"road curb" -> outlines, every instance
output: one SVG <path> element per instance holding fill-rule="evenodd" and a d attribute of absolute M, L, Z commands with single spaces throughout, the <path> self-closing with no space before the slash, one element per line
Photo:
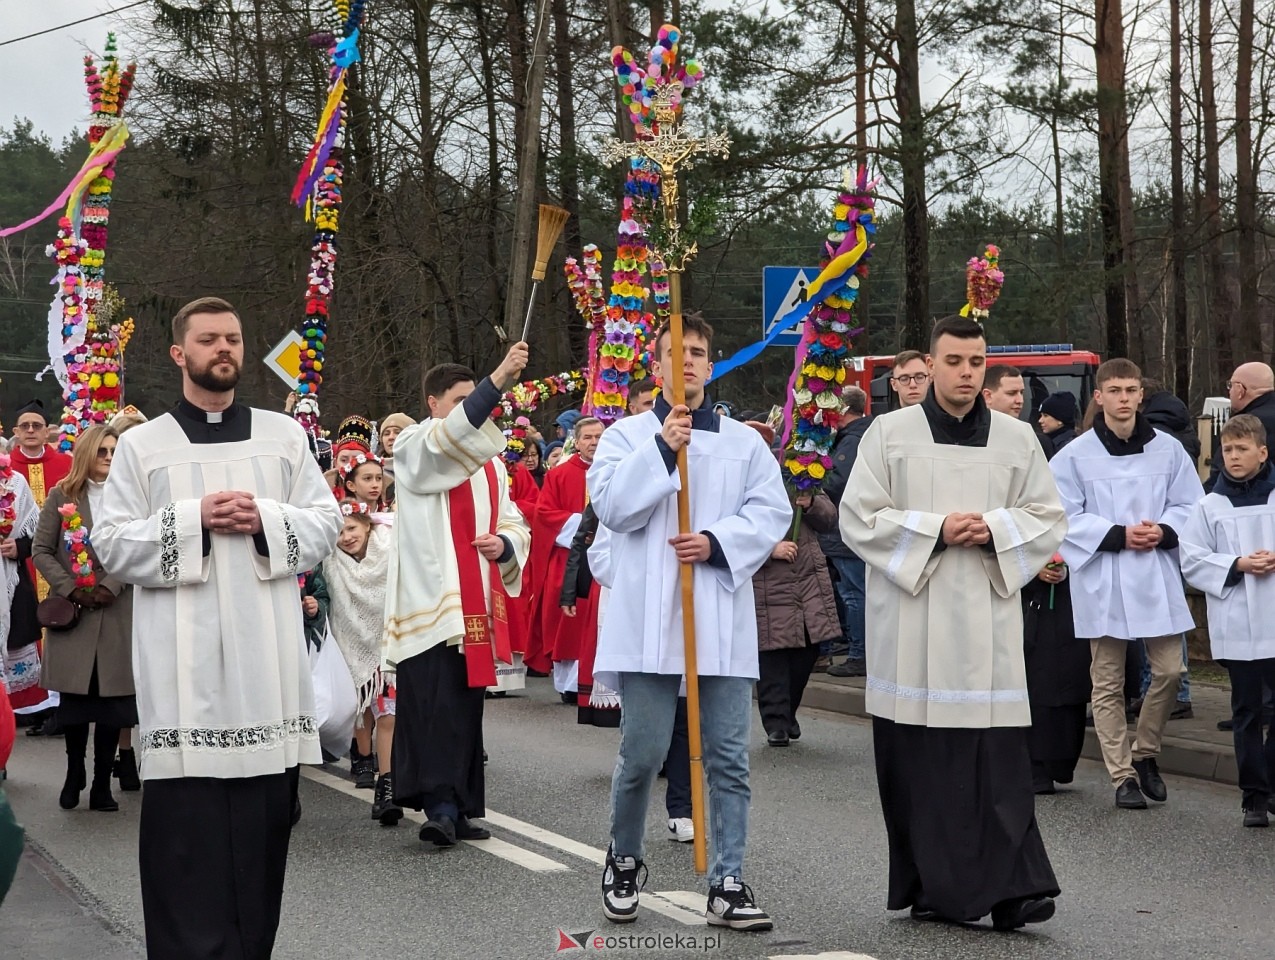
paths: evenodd
<path fill-rule="evenodd" d="M 1230 785 L 1238 785 L 1238 772 L 1233 749 L 1180 737 L 1164 736 L 1158 764 L 1162 773 L 1189 777 Z M 845 683 L 821 678 L 816 675 L 811 678 L 802 699 L 802 706 L 867 719 L 863 686 L 855 683 Z M 1086 732 L 1082 756 L 1088 759 L 1102 761 L 1101 751 L 1094 731 L 1090 728 Z"/>

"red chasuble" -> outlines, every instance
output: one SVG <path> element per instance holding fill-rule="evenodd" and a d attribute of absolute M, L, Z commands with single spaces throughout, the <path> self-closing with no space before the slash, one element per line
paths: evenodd
<path fill-rule="evenodd" d="M 536 578 L 533 603 L 532 626 L 539 629 L 544 652 L 554 661 L 579 660 L 582 636 L 592 621 L 591 611 L 592 599 L 581 599 L 575 619 L 563 616 L 559 602 L 569 550 L 554 543 L 569 517 L 583 512 L 587 502 L 586 473 L 590 465 L 577 456 L 572 456 L 547 472 L 537 503 L 532 532 L 531 557 Z"/>
<path fill-rule="evenodd" d="M 524 583 L 528 585 L 520 597 L 508 597 L 507 602 L 511 648 L 513 652 L 524 655 L 524 664 L 534 653 L 530 650 L 533 638 L 530 622 L 532 597 L 530 587 L 534 583 L 532 567 L 529 561 L 523 572 Z M 522 513 L 529 527 L 532 525 L 540 489 L 524 465 L 518 464 L 510 474 L 510 497 Z"/>

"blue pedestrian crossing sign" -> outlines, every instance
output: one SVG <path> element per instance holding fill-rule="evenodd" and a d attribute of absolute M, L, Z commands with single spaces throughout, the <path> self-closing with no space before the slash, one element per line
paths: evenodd
<path fill-rule="evenodd" d="M 764 266 L 763 271 L 763 336 L 767 335 L 776 324 L 792 309 L 805 300 L 810 283 L 820 274 L 819 267 Z M 771 345 L 794 347 L 800 343 L 804 328 L 804 321 L 795 327 L 778 335 Z"/>

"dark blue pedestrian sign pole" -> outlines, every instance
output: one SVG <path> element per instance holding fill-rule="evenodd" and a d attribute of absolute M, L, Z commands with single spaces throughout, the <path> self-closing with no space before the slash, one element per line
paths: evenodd
<path fill-rule="evenodd" d="M 764 266 L 763 271 L 763 338 L 791 310 L 806 299 L 808 285 L 821 273 L 818 267 Z M 780 333 L 769 345 L 794 347 L 800 342 L 804 329 L 804 321 L 791 330 Z"/>

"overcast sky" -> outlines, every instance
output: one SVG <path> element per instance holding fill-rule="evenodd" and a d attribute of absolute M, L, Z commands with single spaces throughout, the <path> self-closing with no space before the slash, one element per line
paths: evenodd
<path fill-rule="evenodd" d="M 0 47 L 0 126 L 12 128 L 15 118 L 27 118 L 56 142 L 69 133 L 83 131 L 90 112 L 84 83 L 82 57 L 89 51 L 100 57 L 109 30 L 118 28 L 127 11 Z M 0 0 L 0 43 L 127 5 L 131 0 Z M 125 57 L 136 58 L 138 53 L 123 45 L 121 52 Z"/>

